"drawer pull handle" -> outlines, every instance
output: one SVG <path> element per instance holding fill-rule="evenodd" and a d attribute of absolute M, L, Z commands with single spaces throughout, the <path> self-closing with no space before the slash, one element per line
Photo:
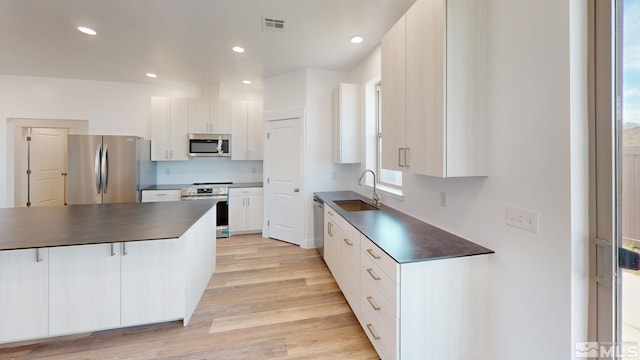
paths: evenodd
<path fill-rule="evenodd" d="M 346 238 L 344 239 L 343 239 L 346 244 L 350 246 L 353 246 L 353 243 L 348 240 L 350 239 Z"/>
<path fill-rule="evenodd" d="M 367 270 L 367 271 L 371 277 L 375 280 L 381 280 L 381 278 L 375 274 L 375 272 L 370 268 L 368 269 Z"/>
<path fill-rule="evenodd" d="M 375 254 L 372 249 L 367 249 L 367 252 L 375 259 L 380 259 L 381 257 Z"/>
<path fill-rule="evenodd" d="M 373 329 L 373 325 L 371 324 L 367 324 L 366 326 L 369 331 L 375 340 L 380 340 L 380 337 L 375 333 Z"/>
<path fill-rule="evenodd" d="M 379 311 L 381 308 L 374 302 L 372 297 L 366 297 L 367 300 L 375 311 Z"/>
<path fill-rule="evenodd" d="M 36 262 L 42 262 L 43 260 L 43 259 L 40 255 L 40 249 L 38 248 L 36 248 Z"/>

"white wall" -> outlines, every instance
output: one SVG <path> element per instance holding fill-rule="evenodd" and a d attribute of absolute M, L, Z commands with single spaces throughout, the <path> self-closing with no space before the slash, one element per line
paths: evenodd
<path fill-rule="evenodd" d="M 164 84 L 156 85 L 31 77 L 0 75 L 0 156 L 0 187 L 0 207 L 10 207 L 13 203 L 13 179 L 7 175 L 13 167 L 13 139 L 9 139 L 7 124 L 9 118 L 64 119 L 89 120 L 89 134 L 133 135 L 150 138 L 150 96 L 197 97 L 201 94 L 202 84 Z M 260 181 L 262 177 L 262 162 L 227 161 L 215 162 L 189 160 L 185 162 L 160 163 L 158 167 L 158 183 L 164 184 L 173 182 L 186 183 L 201 180 L 216 180 L 222 178 L 234 181 Z M 236 91 L 232 96 L 240 96 Z"/>
<path fill-rule="evenodd" d="M 334 87 L 341 82 L 348 81 L 349 73 L 312 69 L 306 69 L 269 78 L 264 80 L 264 112 L 270 111 L 304 107 L 306 112 L 305 121 L 305 181 L 305 211 L 304 238 L 302 246 L 307 247 L 313 247 L 313 216 L 312 193 L 322 191 L 347 190 L 351 188 L 352 172 L 353 165 L 345 165 L 333 164 L 331 155 L 332 137 L 332 98 L 331 93 Z"/>
<path fill-rule="evenodd" d="M 490 353 L 484 358 L 495 360 L 522 359 L 568 359 L 574 357 L 574 341 L 586 341 L 587 219 L 587 158 L 585 78 L 584 6 L 574 2 L 571 14 L 568 1 L 546 0 L 533 2 L 502 0 L 489 0 L 488 123 L 488 143 L 489 177 L 483 178 L 443 179 L 407 174 L 403 178 L 404 199 L 397 200 L 388 196 L 382 198 L 385 204 L 496 251 L 491 259 L 490 286 Z M 505 205 L 540 211 L 540 234 L 534 234 L 505 225 Z M 378 52 L 374 52 L 353 74 L 363 84 L 372 77 L 371 66 L 376 67 L 379 74 Z M 439 205 L 439 191 L 447 191 L 450 204 L 446 208 Z M 353 189 L 367 196 L 371 193 L 353 181 Z M 575 44 L 570 44 L 570 30 Z"/>

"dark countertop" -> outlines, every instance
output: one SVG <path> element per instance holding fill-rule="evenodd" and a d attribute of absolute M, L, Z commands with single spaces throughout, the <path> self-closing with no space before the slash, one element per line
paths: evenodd
<path fill-rule="evenodd" d="M 209 210 L 213 207 L 216 201 L 188 201 L 110 204 L 94 205 L 75 205 L 50 207 L 10 208 L 0 209 L 0 250 L 22 249 L 132 241 L 178 238 Z"/>
<path fill-rule="evenodd" d="M 196 185 L 190 184 L 163 184 L 159 185 L 155 185 L 142 189 L 143 191 L 146 190 L 179 190 L 183 188 L 193 187 Z M 233 183 L 228 185 L 229 188 L 238 188 L 259 187 L 263 187 L 263 182 L 250 182 L 248 183 Z"/>
<path fill-rule="evenodd" d="M 315 194 L 319 199 L 329 206 L 368 238 L 375 243 L 385 252 L 399 263 L 406 263 L 439 259 L 478 255 L 494 253 L 492 250 L 488 249 L 400 212 L 384 205 L 378 210 L 347 212 L 332 201 L 339 200 L 353 200 L 358 199 L 367 202 L 371 200 L 349 190 L 338 192 L 320 192 Z"/>

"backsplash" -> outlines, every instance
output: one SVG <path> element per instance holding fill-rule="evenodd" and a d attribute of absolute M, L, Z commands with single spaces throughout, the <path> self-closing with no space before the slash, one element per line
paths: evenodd
<path fill-rule="evenodd" d="M 227 158 L 192 158 L 187 161 L 164 162 L 166 161 L 157 162 L 157 184 L 189 184 L 195 182 L 212 182 L 221 181 L 244 182 L 262 182 L 263 178 L 263 161 L 233 161 Z"/>

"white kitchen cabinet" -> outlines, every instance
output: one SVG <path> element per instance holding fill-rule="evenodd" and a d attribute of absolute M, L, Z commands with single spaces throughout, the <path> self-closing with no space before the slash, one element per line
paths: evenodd
<path fill-rule="evenodd" d="M 211 98 L 207 97 L 189 99 L 188 130 L 189 133 L 196 133 L 231 134 L 231 101 L 221 99 L 217 98 L 218 94 L 217 91 Z"/>
<path fill-rule="evenodd" d="M 332 137 L 333 163 L 360 163 L 360 119 L 359 104 L 360 84 L 341 83 L 332 91 Z"/>
<path fill-rule="evenodd" d="M 327 206 L 325 206 L 325 236 L 324 243 L 326 263 L 348 302 L 355 314 L 359 317 L 360 307 L 360 233 L 343 218 Z"/>
<path fill-rule="evenodd" d="M 38 250 L 34 249 L 0 251 L 0 343 L 44 337 L 48 335 L 49 312 L 48 303 L 48 270 L 49 262 L 47 248 Z"/>
<path fill-rule="evenodd" d="M 184 243 L 176 239 L 165 239 L 161 240 L 127 242 L 122 243 L 121 274 L 121 326 L 129 326 L 175 320 L 183 318 L 185 306 L 184 301 L 185 276 L 184 267 Z"/>
<path fill-rule="evenodd" d="M 231 160 L 263 160 L 263 105 L 261 101 L 233 101 L 231 111 L 232 126 L 231 127 L 232 132 L 231 145 Z"/>
<path fill-rule="evenodd" d="M 405 103 L 405 16 L 403 15 L 398 21 L 383 37 L 381 43 L 382 100 L 381 110 L 382 114 L 381 130 L 382 134 L 382 168 L 403 171 L 403 157 L 405 149 L 406 108 Z"/>
<path fill-rule="evenodd" d="M 49 248 L 49 306 L 50 310 L 49 325 L 49 335 L 59 335 L 112 328 L 120 326 L 120 274 L 120 244 L 99 244 L 93 245 L 68 246 Z"/>
<path fill-rule="evenodd" d="M 181 194 L 180 190 L 142 190 L 141 202 L 154 202 L 177 201 L 181 201 Z"/>
<path fill-rule="evenodd" d="M 187 142 L 189 107 L 189 100 L 180 98 L 156 97 L 151 97 L 151 160 L 156 161 L 180 161 L 187 160 Z"/>
<path fill-rule="evenodd" d="M 233 188 L 229 189 L 229 230 L 231 234 L 236 233 L 258 232 L 262 230 L 263 216 L 263 188 L 258 187 L 254 188 Z"/>
<path fill-rule="evenodd" d="M 486 176 L 485 158 L 486 136 L 486 1 L 452 0 L 417 0 L 405 15 L 383 39 L 382 46 L 383 116 L 382 120 L 383 142 L 383 167 L 413 173 L 441 177 Z M 404 22 L 404 42 L 400 40 L 401 36 Z M 403 56 L 400 46 L 403 42 L 405 47 Z M 404 111 L 397 112 L 399 106 L 404 106 Z M 404 57 L 404 65 L 398 60 Z"/>

